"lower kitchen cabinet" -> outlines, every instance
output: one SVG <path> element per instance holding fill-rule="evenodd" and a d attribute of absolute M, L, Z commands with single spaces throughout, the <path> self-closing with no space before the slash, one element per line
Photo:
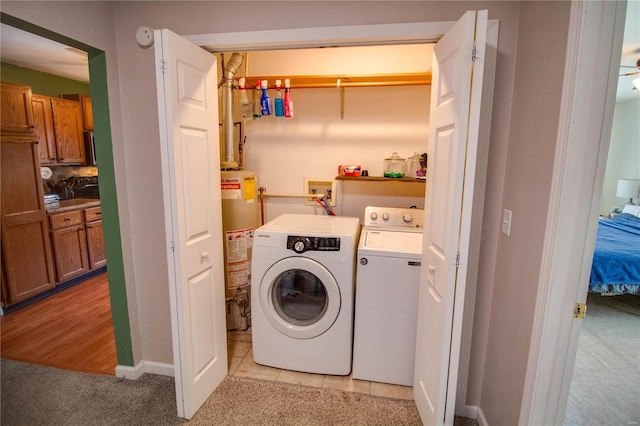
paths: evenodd
<path fill-rule="evenodd" d="M 55 260 L 57 279 L 59 283 L 83 274 L 89 270 L 89 266 L 87 250 L 87 243 L 85 231 L 85 226 L 82 219 L 82 211 L 79 210 L 70 212 L 50 215 L 51 231 L 52 242 Z"/>
<path fill-rule="evenodd" d="M 82 208 L 61 213 L 53 213 L 49 215 L 52 242 L 58 283 L 80 276 L 91 270 L 106 266 L 101 206 Z"/>
<path fill-rule="evenodd" d="M 91 270 L 106 265 L 106 255 L 104 245 L 103 223 L 101 216 L 101 207 L 93 207 L 84 210 L 86 235 L 88 252 L 89 266 Z"/>

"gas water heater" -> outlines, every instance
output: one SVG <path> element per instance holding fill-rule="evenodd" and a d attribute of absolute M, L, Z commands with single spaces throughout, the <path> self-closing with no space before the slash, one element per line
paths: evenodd
<path fill-rule="evenodd" d="M 257 180 L 254 171 L 221 171 L 221 187 L 224 245 L 226 311 L 227 309 L 227 330 L 246 330 L 250 325 L 250 307 L 251 257 L 254 231 L 259 223 L 259 208 L 257 194 Z"/>

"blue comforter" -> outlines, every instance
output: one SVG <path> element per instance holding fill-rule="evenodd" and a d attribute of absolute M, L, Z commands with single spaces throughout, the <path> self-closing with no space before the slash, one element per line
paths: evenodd
<path fill-rule="evenodd" d="M 601 293 L 625 293 L 640 294 L 640 219 L 628 214 L 620 214 L 609 220 L 600 220 L 599 223 L 591 274 L 589 291 Z"/>

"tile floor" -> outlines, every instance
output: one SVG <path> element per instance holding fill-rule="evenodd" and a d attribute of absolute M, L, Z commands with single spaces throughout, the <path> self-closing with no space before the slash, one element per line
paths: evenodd
<path fill-rule="evenodd" d="M 412 400 L 412 387 L 402 386 L 354 379 L 350 376 L 335 376 L 304 373 L 268 367 L 256 364 L 253 359 L 251 327 L 246 331 L 227 331 L 228 347 L 229 375 L 239 377 L 249 377 L 265 380 L 283 382 L 321 388 L 329 388 L 362 393 L 376 396 L 399 399 Z"/>

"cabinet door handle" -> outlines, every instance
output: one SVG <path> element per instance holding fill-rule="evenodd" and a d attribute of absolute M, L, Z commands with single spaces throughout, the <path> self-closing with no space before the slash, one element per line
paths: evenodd
<path fill-rule="evenodd" d="M 66 218 L 62 221 L 67 222 L 71 220 L 72 219 L 68 218 Z"/>
<path fill-rule="evenodd" d="M 206 252 L 202 252 L 201 257 L 204 259 L 208 258 L 209 256 L 208 252 L 204 251 Z"/>

